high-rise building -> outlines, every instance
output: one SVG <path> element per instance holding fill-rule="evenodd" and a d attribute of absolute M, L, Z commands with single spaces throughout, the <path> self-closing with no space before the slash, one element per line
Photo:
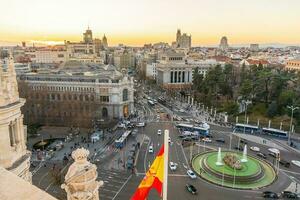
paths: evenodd
<path fill-rule="evenodd" d="M 227 37 L 225 36 L 223 36 L 220 41 L 220 43 L 219 48 L 223 51 L 228 49 L 229 48 L 228 41 Z"/>
<path fill-rule="evenodd" d="M 178 29 L 176 35 L 176 43 L 173 44 L 175 45 L 172 44 L 173 47 L 176 46 L 176 48 L 191 48 L 191 35 L 188 36 L 186 33 L 181 34 L 181 30 L 179 29 Z"/>
<path fill-rule="evenodd" d="M 107 48 L 108 46 L 107 37 L 106 39 L 105 33 L 102 39 L 102 43 L 104 48 Z"/>
<path fill-rule="evenodd" d="M 88 28 L 85 32 L 84 34 L 83 32 L 83 39 L 84 43 L 92 43 L 93 41 L 92 30 L 89 29 L 89 26 Z"/>
<path fill-rule="evenodd" d="M 14 66 L 14 62 L 11 54 L 8 63 L 7 69 L 5 72 L 0 65 L 0 166 L 17 175 L 27 181 L 31 182 L 31 174 L 29 170 L 30 164 L 30 159 L 31 153 L 27 149 L 26 145 L 27 131 L 26 126 L 23 125 L 23 115 L 21 112 L 21 108 L 25 103 L 25 99 L 19 97 L 18 86 L 16 78 L 16 74 Z"/>
<path fill-rule="evenodd" d="M 259 44 L 250 44 L 250 51 L 259 51 Z"/>

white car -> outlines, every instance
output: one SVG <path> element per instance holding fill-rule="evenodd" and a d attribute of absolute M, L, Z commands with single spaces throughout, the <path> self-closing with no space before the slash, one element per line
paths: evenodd
<path fill-rule="evenodd" d="M 145 122 L 139 122 L 141 123 L 137 123 L 136 126 L 139 127 L 144 127 L 145 126 Z"/>
<path fill-rule="evenodd" d="M 202 141 L 204 142 L 211 143 L 213 141 L 209 138 L 203 138 Z"/>
<path fill-rule="evenodd" d="M 153 146 L 151 146 L 153 145 L 149 146 L 149 150 L 148 151 L 149 153 L 153 153 Z"/>
<path fill-rule="evenodd" d="M 261 151 L 260 150 L 260 148 L 255 146 L 251 146 L 250 149 L 251 150 L 257 152 Z"/>
<path fill-rule="evenodd" d="M 161 133 L 162 133 L 160 129 L 157 131 L 158 136 L 159 135 L 161 135 Z"/>
<path fill-rule="evenodd" d="M 171 142 L 171 138 L 169 136 L 168 141 L 170 144 Z"/>
<path fill-rule="evenodd" d="M 177 163 L 171 162 L 170 162 L 169 166 L 172 171 L 175 171 L 177 168 Z"/>
<path fill-rule="evenodd" d="M 187 170 L 187 175 L 192 179 L 196 179 L 197 178 L 195 174 L 192 170 Z"/>
<path fill-rule="evenodd" d="M 160 119 L 160 115 L 155 116 L 158 118 L 156 119 Z"/>

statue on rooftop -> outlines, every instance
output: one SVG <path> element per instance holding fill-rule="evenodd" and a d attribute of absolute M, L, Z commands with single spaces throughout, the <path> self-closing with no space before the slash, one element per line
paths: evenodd
<path fill-rule="evenodd" d="M 72 157 L 75 162 L 70 166 L 68 171 L 65 177 L 65 181 L 61 187 L 66 190 L 67 194 L 67 200 L 99 200 L 99 192 L 98 194 L 99 187 L 103 185 L 103 181 L 96 181 L 98 174 L 96 165 L 92 164 L 87 160 L 89 153 L 89 151 L 83 148 L 80 148 L 72 152 Z"/>

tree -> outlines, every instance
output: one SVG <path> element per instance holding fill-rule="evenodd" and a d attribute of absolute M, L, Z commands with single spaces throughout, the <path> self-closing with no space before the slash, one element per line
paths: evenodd
<path fill-rule="evenodd" d="M 251 81 L 247 79 L 246 79 L 241 85 L 239 92 L 240 96 L 241 95 L 243 99 L 249 99 L 252 97 L 251 93 L 252 95 L 252 90 L 253 86 Z"/>
<path fill-rule="evenodd" d="M 277 104 L 274 100 L 271 104 L 269 104 L 267 112 L 268 117 L 273 118 L 277 113 L 278 112 L 277 108 Z"/>

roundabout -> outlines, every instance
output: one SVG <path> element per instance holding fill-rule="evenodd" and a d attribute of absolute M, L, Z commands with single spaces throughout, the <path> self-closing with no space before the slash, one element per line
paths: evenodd
<path fill-rule="evenodd" d="M 220 149 L 218 151 L 210 151 L 199 154 L 193 157 L 192 162 L 192 167 L 195 172 L 203 179 L 214 184 L 222 186 L 227 187 L 238 189 L 257 189 L 271 185 L 277 178 L 276 172 L 272 166 L 264 160 L 238 152 L 228 151 L 223 151 L 222 153 Z"/>

